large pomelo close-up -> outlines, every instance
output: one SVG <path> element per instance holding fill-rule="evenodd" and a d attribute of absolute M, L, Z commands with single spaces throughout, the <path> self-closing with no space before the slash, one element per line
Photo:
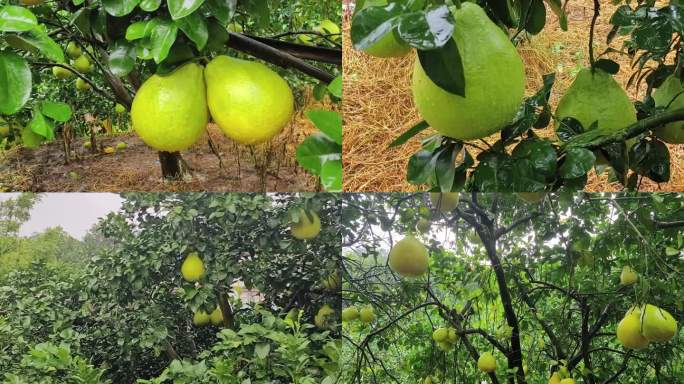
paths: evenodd
<path fill-rule="evenodd" d="M 653 93 L 653 97 L 656 107 L 662 107 L 669 111 L 684 108 L 684 87 L 680 79 L 674 75 L 670 75 Z M 670 123 L 658 128 L 654 129 L 654 133 L 662 140 L 668 143 L 675 144 L 684 144 L 684 121 L 679 121 Z"/>
<path fill-rule="evenodd" d="M 239 143 L 249 145 L 268 141 L 279 133 L 291 120 L 294 110 L 294 99 L 291 89 L 285 80 L 265 65 L 257 62 L 238 59 L 226 56 L 217 56 L 207 66 L 205 72 L 205 78 L 207 86 L 207 99 L 210 112 L 213 119 L 220 127 L 226 136 Z"/>
<path fill-rule="evenodd" d="M 427 123 L 441 134 L 455 139 L 468 140 L 483 138 L 500 130 L 514 119 L 524 97 L 525 73 L 522 60 L 506 34 L 491 21 L 483 9 L 476 4 L 464 2 L 460 8 L 452 11 L 457 26 L 454 32 L 453 37 L 462 60 L 465 80 L 465 97 L 450 93 L 436 85 L 427 75 L 419 60 L 414 63 L 412 86 L 413 99 L 418 110 Z"/>
<path fill-rule="evenodd" d="M 136 94 L 131 107 L 131 116 L 133 128 L 140 138 L 149 146 L 160 151 L 174 152 L 186 149 L 193 145 L 203 133 L 208 122 L 209 115 L 207 110 L 206 93 L 202 67 L 192 62 L 177 69 L 169 75 L 154 75 L 144 82 Z"/>

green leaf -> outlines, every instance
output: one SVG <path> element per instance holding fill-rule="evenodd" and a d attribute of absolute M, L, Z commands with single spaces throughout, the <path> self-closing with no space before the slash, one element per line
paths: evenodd
<path fill-rule="evenodd" d="M 186 36 L 192 40 L 200 51 L 205 47 L 208 39 L 208 30 L 206 22 L 203 16 L 199 12 L 195 12 L 183 18 L 175 21 L 175 23 L 183 32 Z"/>
<path fill-rule="evenodd" d="M 140 2 L 140 0 L 102 0 L 103 5 L 106 12 L 111 15 L 117 17 L 121 17 L 127 15 L 132 12 L 135 8 Z"/>
<path fill-rule="evenodd" d="M 207 50 L 211 51 L 215 51 L 222 52 L 225 48 L 225 43 L 228 41 L 229 37 L 228 31 L 226 30 L 225 26 L 221 25 L 217 20 L 211 19 L 208 23 L 209 38 L 206 46 Z"/>
<path fill-rule="evenodd" d="M 329 192 L 342 192 L 342 178 L 343 172 L 342 161 L 338 160 L 334 160 L 332 161 L 327 161 L 323 164 L 320 175 L 322 185 L 325 190 Z"/>
<path fill-rule="evenodd" d="M 109 55 L 108 61 L 108 65 L 113 74 L 119 77 L 127 76 L 134 68 L 136 59 L 135 45 L 128 43 L 124 40 L 120 40 L 115 42 L 112 50 Z"/>
<path fill-rule="evenodd" d="M 204 2 L 204 0 L 167 0 L 167 5 L 171 16 L 173 20 L 177 20 L 185 17 L 189 15 L 199 8 Z"/>
<path fill-rule="evenodd" d="M 342 146 L 342 118 L 338 112 L 323 110 L 308 110 L 305 114 L 313 123 L 316 127 L 338 144 Z"/>
<path fill-rule="evenodd" d="M 224 24 L 228 24 L 232 19 L 234 15 L 236 7 L 237 0 L 207 0 L 206 3 L 207 7 L 213 16 L 218 20 Z"/>
<path fill-rule="evenodd" d="M 128 25 L 125 36 L 126 40 L 131 41 L 146 37 L 147 27 L 148 21 L 139 21 Z"/>
<path fill-rule="evenodd" d="M 465 97 L 465 90 L 467 85 L 465 81 L 464 71 L 462 61 L 454 39 L 450 39 L 445 45 L 440 48 L 428 51 L 417 51 L 419 60 L 422 67 L 427 75 L 434 83 L 447 92 Z"/>
<path fill-rule="evenodd" d="M 673 248 L 668 246 L 665 250 L 666 256 L 671 257 L 676 256 L 680 254 L 681 250 Z"/>
<path fill-rule="evenodd" d="M 8 5 L 0 8 L 0 31 L 11 32 L 19 32 L 32 30 L 38 24 L 35 15 L 29 10 L 23 7 Z"/>
<path fill-rule="evenodd" d="M 167 56 L 171 48 L 176 39 L 178 28 L 176 25 L 167 19 L 158 19 L 157 24 L 151 34 L 152 56 L 157 64 L 163 61 Z"/>
<path fill-rule="evenodd" d="M 260 359 L 266 359 L 270 352 L 270 344 L 266 343 L 259 343 L 255 345 L 255 355 Z"/>
<path fill-rule="evenodd" d="M 55 120 L 61 122 L 65 122 L 69 120 L 72 116 L 72 112 L 71 108 L 68 104 L 61 102 L 43 101 L 41 109 L 42 114 Z"/>
<path fill-rule="evenodd" d="M 32 77 L 30 69 L 25 59 L 14 53 L 5 51 L 7 52 L 0 52 L 0 114 L 9 115 L 16 113 L 23 107 L 28 100 L 31 92 L 32 84 Z"/>
<path fill-rule="evenodd" d="M 296 152 L 296 158 L 299 164 L 308 171 L 316 175 L 320 175 L 323 164 L 327 161 L 341 160 L 341 146 L 330 139 L 327 135 L 320 133 L 316 133 L 306 138 L 303 142 L 298 145 Z"/>
<path fill-rule="evenodd" d="M 407 181 L 412 184 L 416 184 L 416 185 L 425 183 L 434 173 L 437 157 L 433 155 L 433 151 L 424 150 L 420 150 L 410 158 L 407 167 Z"/>
<path fill-rule="evenodd" d="M 559 175 L 565 179 L 574 179 L 586 175 L 593 165 L 595 161 L 595 156 L 592 151 L 584 148 L 576 147 L 571 147 L 566 149 L 566 155 L 563 164 L 559 167 Z"/>
<path fill-rule="evenodd" d="M 328 86 L 328 91 L 334 96 L 341 99 L 342 98 L 343 86 L 343 77 L 341 76 L 337 76 Z"/>
<path fill-rule="evenodd" d="M 32 119 L 29 123 L 28 127 L 36 134 L 41 136 L 47 141 L 54 140 L 53 124 L 44 117 L 40 110 L 36 105 L 33 110 Z"/>
<path fill-rule="evenodd" d="M 43 136 L 41 136 L 32 131 L 31 126 L 27 126 L 22 129 L 21 133 L 22 141 L 23 145 L 28 148 L 35 148 L 39 146 L 44 140 Z"/>
<path fill-rule="evenodd" d="M 430 127 L 427 122 L 423 120 L 405 132 L 392 142 L 389 146 L 390 148 L 398 146 L 403 144 L 411 138 L 417 134 Z"/>
<path fill-rule="evenodd" d="M 141 0 L 139 7 L 143 10 L 147 12 L 151 12 L 155 11 L 159 8 L 161 4 L 161 0 Z"/>
<path fill-rule="evenodd" d="M 16 39 L 22 42 L 22 45 L 32 47 L 50 60 L 60 63 L 65 63 L 65 58 L 64 53 L 61 47 L 43 30 L 42 26 L 35 28 L 27 34 L 15 35 Z"/>

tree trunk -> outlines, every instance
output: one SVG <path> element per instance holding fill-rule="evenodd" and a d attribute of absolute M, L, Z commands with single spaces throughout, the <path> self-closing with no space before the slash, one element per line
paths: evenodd
<path fill-rule="evenodd" d="M 175 180 L 181 180 L 187 170 L 187 167 L 182 157 L 179 152 L 167 152 L 159 151 L 159 159 L 161 167 L 162 175 L 164 179 Z"/>

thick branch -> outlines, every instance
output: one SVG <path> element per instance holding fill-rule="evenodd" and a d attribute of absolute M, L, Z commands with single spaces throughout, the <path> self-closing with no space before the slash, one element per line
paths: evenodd
<path fill-rule="evenodd" d="M 310 60 L 332 64 L 339 66 L 342 66 L 342 54 L 340 49 L 303 45 L 279 40 L 272 38 L 260 37 L 249 35 L 245 35 L 248 37 L 255 40 L 287 53 L 295 57 L 306 60 Z"/>
<path fill-rule="evenodd" d="M 256 57 L 285 68 L 294 68 L 325 83 L 329 83 L 336 77 L 331 74 L 309 64 L 303 60 L 247 36 L 233 32 L 229 32 L 230 37 L 226 45 L 240 51 L 246 52 Z"/>
<path fill-rule="evenodd" d="M 664 229 L 680 227 L 684 226 L 684 220 L 680 221 L 665 222 L 659 221 L 654 221 L 654 224 L 657 229 Z"/>

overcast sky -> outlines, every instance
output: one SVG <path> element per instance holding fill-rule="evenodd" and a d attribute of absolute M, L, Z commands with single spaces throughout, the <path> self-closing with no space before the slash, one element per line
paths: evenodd
<path fill-rule="evenodd" d="M 43 193 L 40 201 L 32 208 L 30 220 L 23 225 L 20 232 L 21 236 L 29 236 L 35 233 L 40 232 L 47 228 L 60 226 L 72 236 L 80 240 L 99 219 L 108 213 L 119 209 L 123 201 L 119 195 L 107 193 Z M 17 196 L 13 193 L 0 194 L 0 201 Z"/>

